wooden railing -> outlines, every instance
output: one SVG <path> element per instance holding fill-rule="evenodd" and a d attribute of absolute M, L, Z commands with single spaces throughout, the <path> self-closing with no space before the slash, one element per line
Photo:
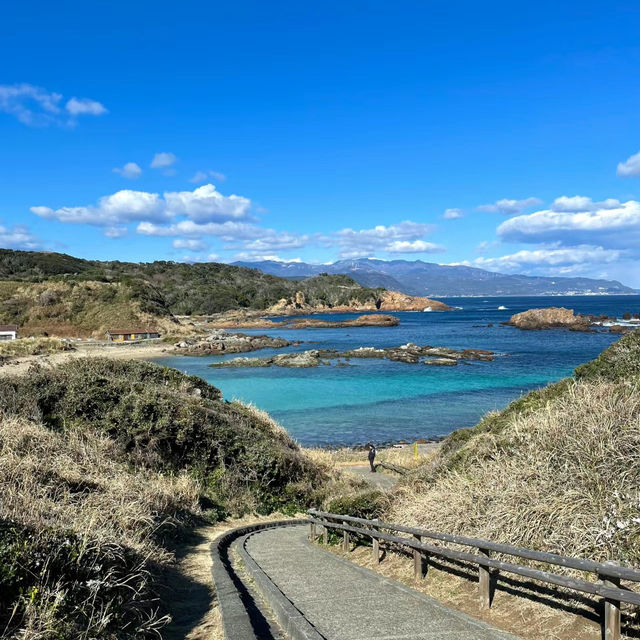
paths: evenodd
<path fill-rule="evenodd" d="M 380 541 L 412 551 L 414 560 L 414 575 L 416 579 L 423 578 L 424 563 L 428 563 L 429 555 L 478 566 L 480 607 L 487 608 L 491 606 L 491 569 L 495 578 L 498 572 L 510 573 L 545 583 L 605 598 L 603 626 L 605 640 L 619 640 L 621 627 L 620 604 L 625 603 L 640 606 L 640 593 L 620 586 L 620 580 L 640 582 L 640 571 L 610 562 L 603 563 L 508 545 L 480 539 L 435 532 L 418 528 L 309 509 L 310 539 L 315 542 L 318 524 L 322 526 L 324 543 L 328 543 L 328 529 L 343 531 L 343 549 L 349 551 L 351 534 L 371 538 L 374 563 L 380 562 Z M 559 574 L 491 557 L 492 553 L 510 556 L 543 564 L 559 566 L 595 575 L 598 581 L 591 581 Z M 464 551 L 423 541 L 427 539 L 473 548 L 475 552 Z M 397 536 L 393 533 L 408 534 L 412 537 Z"/>

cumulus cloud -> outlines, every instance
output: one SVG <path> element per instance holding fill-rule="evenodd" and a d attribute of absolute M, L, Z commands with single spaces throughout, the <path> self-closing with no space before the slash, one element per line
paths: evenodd
<path fill-rule="evenodd" d="M 504 241 L 531 243 L 556 243 L 565 246 L 591 245 L 614 249 L 640 249 L 640 202 L 631 200 L 612 208 L 601 208 L 576 212 L 566 211 L 542 210 L 531 214 L 515 217 L 505 221 L 498 227 L 497 234 Z"/>
<path fill-rule="evenodd" d="M 235 195 L 225 196 L 216 191 L 215 187 L 209 184 L 197 188 L 193 191 L 173 192 L 166 192 L 161 196 L 157 193 L 129 190 L 122 190 L 110 195 L 100 198 L 97 205 L 63 207 L 56 209 L 44 206 L 30 207 L 33 213 L 45 219 L 53 219 L 70 224 L 86 224 L 113 229 L 126 223 L 140 222 L 150 226 L 141 228 L 154 230 L 150 235 L 196 235 L 203 230 L 180 233 L 180 224 L 189 222 L 198 227 L 202 227 L 204 223 L 214 223 L 218 225 L 227 221 L 249 219 L 250 199 Z M 181 217 L 188 218 L 169 227 L 159 228 L 156 223 L 169 223 Z M 211 232 L 203 235 L 216 235 Z"/>
<path fill-rule="evenodd" d="M 99 102 L 86 98 L 72 98 L 62 107 L 63 94 L 52 92 L 40 87 L 25 83 L 11 85 L 0 85 L 0 111 L 14 116 L 22 123 L 28 126 L 69 125 L 75 124 L 78 116 L 91 115 L 101 115 L 107 113 L 107 109 Z"/>
<path fill-rule="evenodd" d="M 105 229 L 103 233 L 107 237 L 114 239 L 120 238 L 125 236 L 129 233 L 127 227 L 123 226 L 110 226 Z"/>
<path fill-rule="evenodd" d="M 427 242 L 423 242 L 423 238 L 435 229 L 434 225 L 405 221 L 397 224 L 387 226 L 379 225 L 371 229 L 357 230 L 347 228 L 321 238 L 324 245 L 329 247 L 336 246 L 340 248 L 340 257 L 345 258 L 368 257 L 378 252 L 401 253 L 431 253 L 445 251 L 443 247 Z"/>
<path fill-rule="evenodd" d="M 8 249 L 21 250 L 34 250 L 41 247 L 41 243 L 39 239 L 29 231 L 27 227 L 23 225 L 15 225 L 11 228 L 0 225 L 0 247 Z"/>
<path fill-rule="evenodd" d="M 185 215 L 196 222 L 202 222 L 217 221 L 229 219 L 243 219 L 247 217 L 252 202 L 248 199 L 238 195 L 223 196 L 211 183 L 197 188 L 193 191 L 171 192 L 164 194 L 168 211 L 172 215 Z"/>
<path fill-rule="evenodd" d="M 500 213 L 504 215 L 516 215 L 521 213 L 526 209 L 543 204 L 539 198 L 532 197 L 520 200 L 510 199 L 501 199 L 492 204 L 481 205 L 477 207 L 477 210 L 494 213 Z"/>
<path fill-rule="evenodd" d="M 449 208 L 445 210 L 445 211 L 442 217 L 448 220 L 458 219 L 463 217 L 463 213 L 461 209 L 457 208 Z"/>
<path fill-rule="evenodd" d="M 123 177 L 131 179 L 138 178 L 142 174 L 142 170 L 137 163 L 133 162 L 127 162 L 123 167 L 119 168 L 114 168 L 113 171 Z"/>
<path fill-rule="evenodd" d="M 173 153 L 167 152 L 161 152 L 155 154 L 151 162 L 150 167 L 156 169 L 166 169 L 170 167 L 176 163 L 177 157 Z"/>
<path fill-rule="evenodd" d="M 269 254 L 263 255 L 244 252 L 241 252 L 234 255 L 233 261 L 254 262 L 258 262 L 267 261 L 278 262 L 287 264 L 292 263 L 300 263 L 303 261 L 299 258 L 289 259 L 284 259 L 275 254 Z"/>
<path fill-rule="evenodd" d="M 194 239 L 189 239 L 179 238 L 172 241 L 172 246 L 177 249 L 184 249 L 189 251 L 198 252 L 206 250 L 207 246 L 203 241 Z"/>
<path fill-rule="evenodd" d="M 625 161 L 618 164 L 617 169 L 617 175 L 624 177 L 640 177 L 640 152 L 639 152 L 629 157 L 626 161 Z"/>
<path fill-rule="evenodd" d="M 620 201 L 616 199 L 608 199 L 598 202 L 594 202 L 590 197 L 580 196 L 577 195 L 572 197 L 562 196 L 555 199 L 550 207 L 553 211 L 562 212 L 575 212 L 594 211 L 600 209 L 614 209 L 620 207 Z"/>
<path fill-rule="evenodd" d="M 200 183 L 205 182 L 210 179 L 214 180 L 218 182 L 223 182 L 227 179 L 225 175 L 219 172 L 214 171 L 210 170 L 204 171 L 197 171 L 194 175 L 190 180 L 190 182 L 195 183 Z"/>

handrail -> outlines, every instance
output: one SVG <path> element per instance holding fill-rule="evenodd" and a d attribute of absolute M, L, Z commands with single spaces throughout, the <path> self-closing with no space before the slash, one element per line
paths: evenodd
<path fill-rule="evenodd" d="M 461 545 L 484 549 L 507 555 L 511 555 L 525 559 L 556 565 L 609 577 L 617 578 L 629 581 L 640 582 L 640 570 L 635 569 L 611 563 L 604 563 L 573 557 L 568 557 L 552 553 L 537 551 L 501 543 L 497 543 L 487 540 L 429 531 L 424 529 L 375 521 L 310 509 L 309 514 L 327 518 L 369 525 L 375 524 L 378 528 L 420 536 Z"/>
<path fill-rule="evenodd" d="M 620 602 L 640 606 L 640 593 L 620 587 L 620 580 L 640 582 L 640 571 L 609 562 L 603 563 L 528 549 L 481 539 L 434 532 L 423 529 L 310 509 L 310 540 L 316 540 L 316 525 L 324 526 L 324 541 L 327 542 L 327 532 L 329 528 L 341 530 L 343 534 L 343 548 L 349 550 L 349 533 L 372 538 L 374 562 L 379 562 L 379 541 L 412 549 L 414 558 L 414 570 L 416 579 L 423 577 L 423 563 L 431 554 L 451 560 L 477 564 L 479 571 L 480 604 L 485 608 L 491 605 L 491 570 L 515 574 L 546 583 L 605 598 L 604 617 L 603 622 L 607 639 L 616 640 L 620 638 Z M 594 582 L 500 560 L 490 557 L 492 552 L 596 574 L 600 581 Z M 422 542 L 424 538 L 476 548 L 479 552 L 475 553 Z M 414 538 L 400 537 L 380 530 L 411 534 Z"/>

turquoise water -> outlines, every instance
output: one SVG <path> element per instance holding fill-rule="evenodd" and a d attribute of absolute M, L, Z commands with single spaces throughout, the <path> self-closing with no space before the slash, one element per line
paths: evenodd
<path fill-rule="evenodd" d="M 207 366 L 226 357 L 185 358 L 181 357 L 163 359 L 162 363 L 201 377 L 221 389 L 226 399 L 235 398 L 252 403 L 270 412 L 300 442 L 307 445 L 350 445 L 370 441 L 382 442 L 438 437 L 458 428 L 473 425 L 487 411 L 501 408 L 527 391 L 569 375 L 577 365 L 592 359 L 619 336 L 607 333 L 589 334 L 561 331 L 529 332 L 499 325 L 514 313 L 533 307 L 566 306 L 582 313 L 621 315 L 626 311 L 640 312 L 640 296 L 576 297 L 562 298 L 458 298 L 444 301 L 462 308 L 453 311 L 426 313 L 395 313 L 402 323 L 392 328 L 371 327 L 351 329 L 259 330 L 245 333 L 265 333 L 305 342 L 299 346 L 277 351 L 265 350 L 250 354 L 258 356 L 317 348 L 349 349 L 361 346 L 395 346 L 410 342 L 457 348 L 473 347 L 492 350 L 500 354 L 493 362 L 476 362 L 455 367 L 431 367 L 379 360 L 352 360 L 350 367 L 322 366 L 310 369 L 267 368 L 263 369 L 213 369 Z M 328 318 L 345 319 L 349 314 L 325 314 Z"/>

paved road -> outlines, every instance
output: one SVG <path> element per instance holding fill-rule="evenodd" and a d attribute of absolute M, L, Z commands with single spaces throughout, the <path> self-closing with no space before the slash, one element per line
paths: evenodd
<path fill-rule="evenodd" d="M 319 632 L 328 640 L 518 640 L 515 636 L 491 627 L 462 613 L 448 609 L 436 601 L 405 586 L 343 559 L 307 541 L 307 526 L 267 530 L 254 534 L 247 541 L 245 548 L 283 593 Z"/>
<path fill-rule="evenodd" d="M 395 485 L 398 480 L 398 477 L 379 471 L 375 473 L 371 473 L 369 465 L 351 465 L 342 467 L 344 470 L 354 474 L 362 478 L 371 484 L 384 490 L 389 490 Z"/>

